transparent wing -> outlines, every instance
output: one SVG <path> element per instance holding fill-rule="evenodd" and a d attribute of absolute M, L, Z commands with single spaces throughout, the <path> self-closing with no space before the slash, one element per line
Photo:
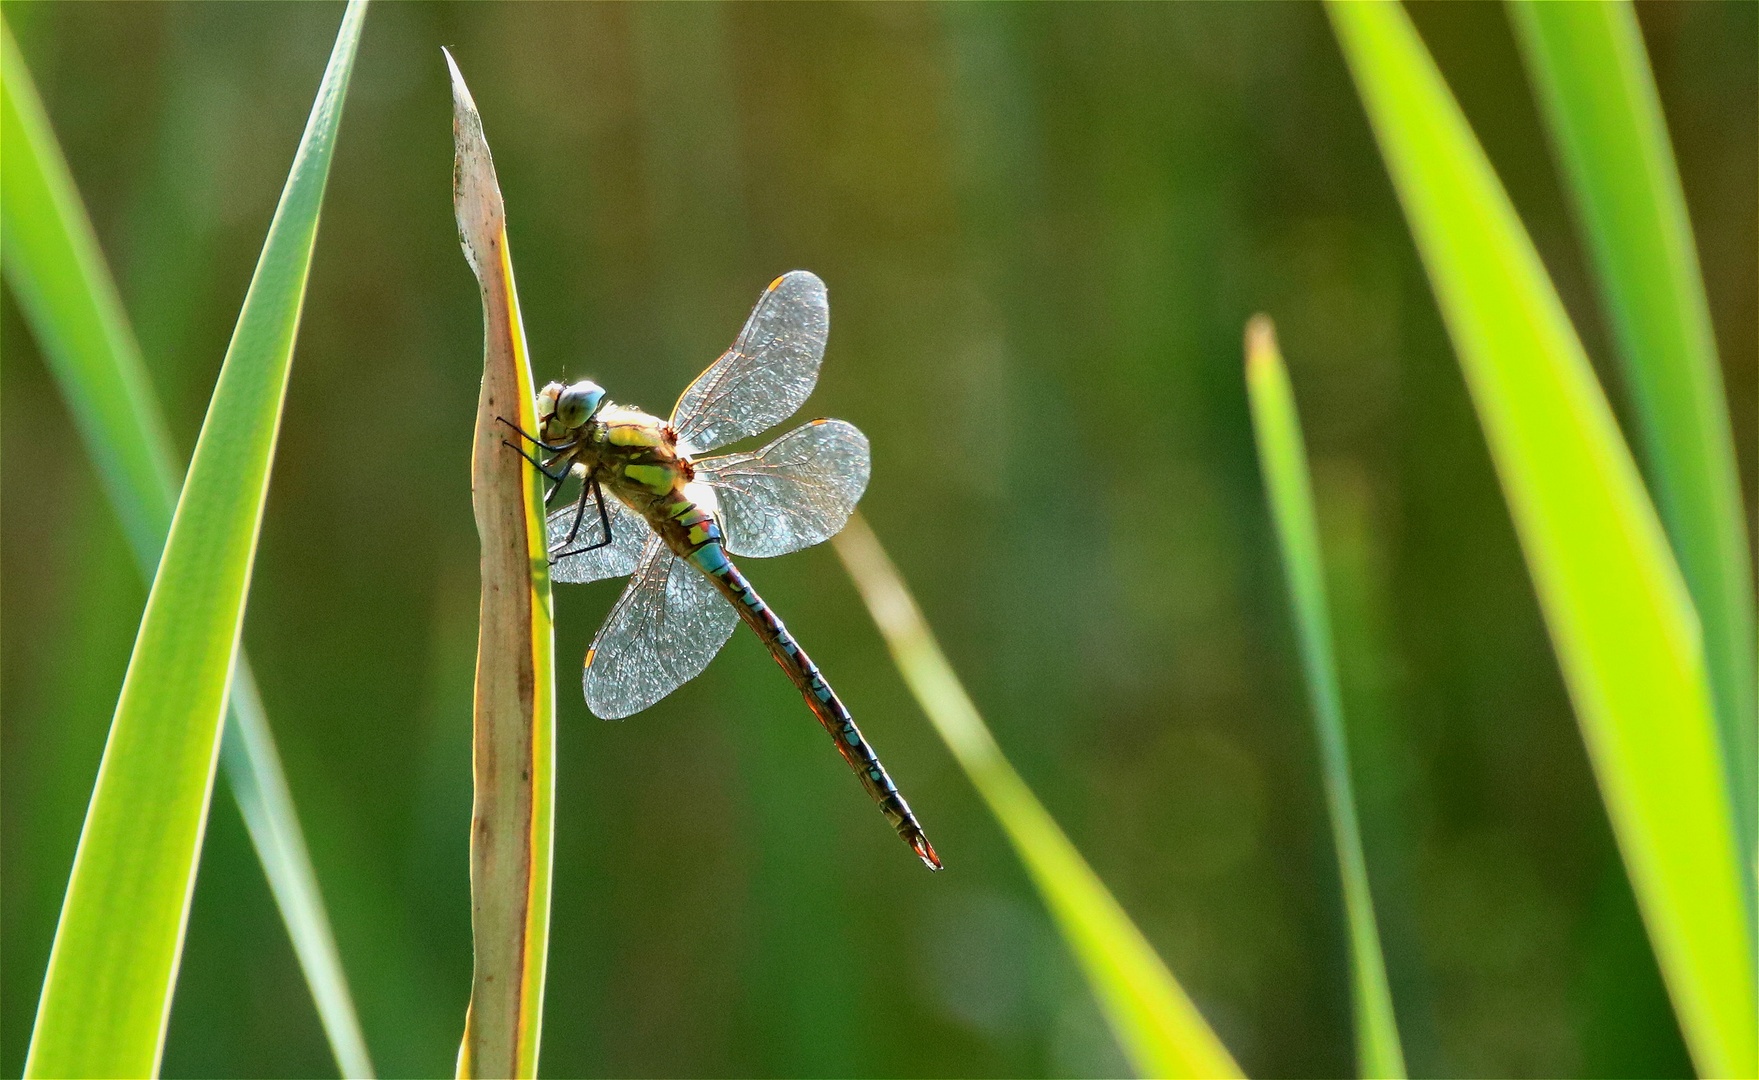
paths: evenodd
<path fill-rule="evenodd" d="M 734 345 L 687 388 L 675 407 L 671 421 L 680 441 L 698 454 L 762 432 L 793 415 L 808 398 L 816 382 L 828 332 L 828 302 L 824 283 L 813 273 L 795 270 L 777 279 L 763 294 Z"/>
<path fill-rule="evenodd" d="M 596 717 L 616 720 L 646 709 L 701 672 L 729 638 L 737 622 L 737 614 L 703 574 L 673 554 L 657 536 L 650 535 L 629 584 L 587 653 L 583 682 L 586 702 Z"/>
<path fill-rule="evenodd" d="M 605 536 L 596 503 L 589 501 L 575 531 L 578 506 L 573 503 L 549 514 L 546 520 L 547 547 L 554 562 L 549 569 L 552 581 L 582 583 L 629 575 L 634 571 L 646 541 L 654 535 L 644 518 L 607 493 L 604 500 L 611 527 L 611 543 L 596 547 Z M 557 560 L 557 552 L 577 552 Z"/>
<path fill-rule="evenodd" d="M 708 481 L 716 491 L 727 550 L 736 555 L 762 557 L 781 555 L 826 541 L 841 530 L 865 489 L 870 475 L 869 440 L 855 426 L 840 420 L 816 420 L 784 435 L 758 451 L 695 461 L 698 478 Z"/>

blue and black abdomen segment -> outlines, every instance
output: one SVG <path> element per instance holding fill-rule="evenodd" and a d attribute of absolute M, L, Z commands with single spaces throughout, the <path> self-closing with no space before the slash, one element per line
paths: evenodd
<path fill-rule="evenodd" d="M 693 565 L 710 577 L 770 650 L 773 657 L 789 676 L 834 741 L 838 749 L 903 840 L 935 871 L 943 867 L 911 810 L 852 717 L 814 663 L 775 614 L 726 555 L 720 543 L 710 541 L 688 556 Z"/>

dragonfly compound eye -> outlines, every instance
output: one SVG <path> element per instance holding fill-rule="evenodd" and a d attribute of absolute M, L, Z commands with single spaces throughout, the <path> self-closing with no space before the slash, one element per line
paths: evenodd
<path fill-rule="evenodd" d="M 605 391 L 594 382 L 582 381 L 565 388 L 556 399 L 555 416 L 563 426 L 570 429 L 582 425 L 595 414 L 604 399 Z"/>

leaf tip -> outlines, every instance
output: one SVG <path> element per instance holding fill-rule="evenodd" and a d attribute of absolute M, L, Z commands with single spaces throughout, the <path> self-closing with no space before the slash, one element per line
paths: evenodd
<path fill-rule="evenodd" d="M 480 280 L 491 261 L 486 257 L 504 225 L 504 205 L 477 107 L 450 49 L 441 47 L 448 69 L 454 104 L 455 167 L 454 172 L 454 199 L 456 220 L 467 259 Z"/>
<path fill-rule="evenodd" d="M 453 55 L 448 46 L 441 46 L 441 50 L 448 68 L 456 113 L 476 113 L 476 106 Z"/>
<path fill-rule="evenodd" d="M 1245 326 L 1244 341 L 1245 361 L 1249 376 L 1254 369 L 1275 361 L 1278 349 L 1274 324 L 1270 317 L 1263 313 L 1257 313 L 1250 318 Z"/>

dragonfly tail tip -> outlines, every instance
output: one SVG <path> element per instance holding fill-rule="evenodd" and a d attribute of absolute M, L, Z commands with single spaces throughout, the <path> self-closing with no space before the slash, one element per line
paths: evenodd
<path fill-rule="evenodd" d="M 944 866 L 926 837 L 919 833 L 910 839 L 910 845 L 926 866 L 932 871 L 941 871 Z"/>

